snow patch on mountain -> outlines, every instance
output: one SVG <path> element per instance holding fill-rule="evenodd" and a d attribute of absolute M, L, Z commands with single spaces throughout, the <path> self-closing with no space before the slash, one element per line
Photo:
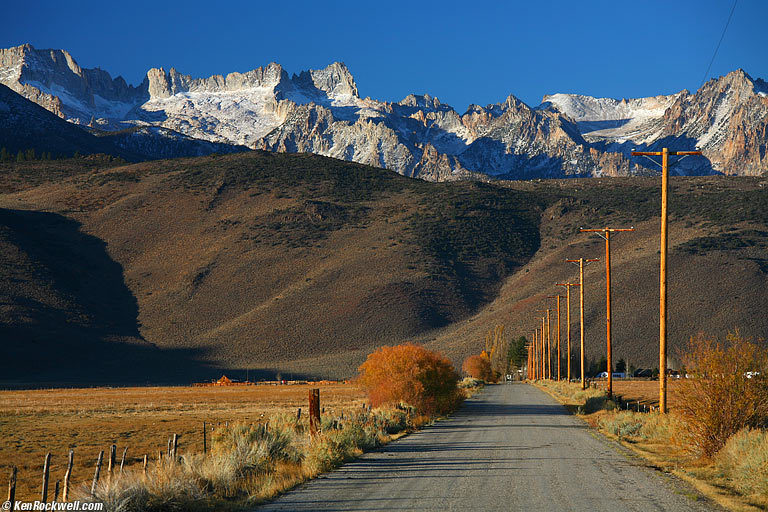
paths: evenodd
<path fill-rule="evenodd" d="M 667 110 L 681 94 L 633 99 L 596 98 L 581 95 L 557 93 L 553 95 L 545 96 L 542 104 L 539 108 L 553 107 L 575 120 L 579 129 L 587 140 L 622 143 L 630 141 L 640 144 L 649 142 L 657 135 L 659 122 Z"/>
<path fill-rule="evenodd" d="M 58 84 L 54 83 L 49 86 L 36 81 L 27 81 L 26 84 L 35 88 L 46 94 L 58 97 L 62 102 L 67 120 L 76 124 L 87 124 L 92 118 L 104 122 L 108 120 L 123 119 L 135 107 L 135 103 L 129 102 L 111 101 L 96 94 L 93 95 L 93 104 L 88 104 L 72 94 L 69 90 Z"/>
<path fill-rule="evenodd" d="M 724 137 L 724 131 L 727 127 L 729 118 L 733 108 L 730 96 L 731 95 L 727 94 L 719 98 L 715 113 L 714 120 L 710 123 L 709 128 L 697 141 L 697 148 L 705 148 L 720 144 Z"/>

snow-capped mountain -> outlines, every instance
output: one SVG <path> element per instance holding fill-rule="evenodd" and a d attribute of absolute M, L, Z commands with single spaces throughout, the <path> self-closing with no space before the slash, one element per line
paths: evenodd
<path fill-rule="evenodd" d="M 211 143 L 232 144 L 273 151 L 310 152 L 395 170 L 406 175 L 433 180 L 448 180 L 484 175 L 509 178 L 622 175 L 648 172 L 643 163 L 629 158 L 631 148 L 653 148 L 664 144 L 678 150 L 701 146 L 707 159 L 690 159 L 679 170 L 688 173 L 756 174 L 768 169 L 765 153 L 768 103 L 766 84 L 739 71 L 707 83 L 695 95 L 684 91 L 674 95 L 625 100 L 616 100 L 564 94 L 548 96 L 534 109 L 510 95 L 504 102 L 481 107 L 472 104 L 463 115 L 429 95 L 411 95 L 397 103 L 361 98 L 351 73 L 342 62 L 290 76 L 278 63 L 245 72 L 196 79 L 173 70 L 150 69 L 141 85 L 131 86 L 99 69 L 82 69 L 65 50 L 38 50 L 28 45 L 0 51 L 0 82 L 70 122 L 116 131 L 134 126 L 162 128 Z"/>
<path fill-rule="evenodd" d="M 731 175 L 758 175 L 768 170 L 768 84 L 760 79 L 752 79 L 744 70 L 737 70 L 723 77 L 707 81 L 694 95 L 685 90 L 673 95 L 621 100 L 566 94 L 546 95 L 541 108 L 552 108 L 573 118 L 585 139 L 597 150 L 628 155 L 632 148 L 657 150 L 665 145 L 677 149 L 700 149 L 706 158 L 692 158 L 681 161 L 676 170 L 689 174 L 705 174 L 715 172 Z"/>

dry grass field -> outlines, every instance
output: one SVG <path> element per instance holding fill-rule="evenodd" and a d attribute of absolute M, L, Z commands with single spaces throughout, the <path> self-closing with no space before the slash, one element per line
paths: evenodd
<path fill-rule="evenodd" d="M 613 391 L 615 395 L 621 396 L 623 400 L 638 401 L 643 405 L 652 406 L 658 406 L 659 402 L 659 380 L 629 380 L 615 379 L 613 382 Z M 677 403 L 679 396 L 677 392 L 679 380 L 675 379 L 667 379 L 668 395 L 667 399 L 670 410 L 674 409 Z M 595 380 L 600 389 L 605 389 L 606 384 L 605 380 Z"/>
<path fill-rule="evenodd" d="M 69 449 L 75 450 L 75 467 L 73 473 L 73 486 L 92 480 L 96 459 L 101 449 L 108 455 L 110 445 L 117 444 L 118 461 L 124 448 L 128 447 L 126 465 L 140 464 L 144 454 L 148 454 L 151 460 L 157 460 L 159 450 L 166 450 L 168 439 L 175 433 L 180 435 L 179 448 L 180 453 L 202 451 L 202 424 L 239 421 L 257 422 L 277 412 L 296 411 L 300 406 L 306 414 L 308 389 L 315 387 L 320 389 L 322 406 L 326 413 L 338 414 L 342 410 L 358 409 L 364 402 L 363 392 L 353 384 L 322 383 L 315 385 L 272 385 L 217 387 L 153 387 L 0 391 L 0 474 L 7 475 L 14 464 L 19 469 L 18 500 L 39 499 L 43 462 L 47 451 L 52 454 L 50 496 L 56 480 L 63 479 Z"/>

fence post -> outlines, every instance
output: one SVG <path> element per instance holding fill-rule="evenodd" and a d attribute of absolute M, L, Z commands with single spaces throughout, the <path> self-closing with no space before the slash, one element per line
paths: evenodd
<path fill-rule="evenodd" d="M 110 479 L 116 462 L 116 446 L 114 443 L 110 448 L 110 453 L 108 463 L 108 473 L 110 477 Z"/>
<path fill-rule="evenodd" d="M 148 455 L 146 454 L 144 454 L 143 465 L 143 473 L 146 477 L 148 460 Z"/>
<path fill-rule="evenodd" d="M 51 453 L 47 453 L 45 459 L 43 471 L 42 490 L 41 495 L 41 499 L 42 503 L 47 503 L 48 492 L 49 476 L 51 456 Z"/>
<path fill-rule="evenodd" d="M 60 491 L 60 486 L 61 482 L 60 480 L 56 480 L 55 485 L 53 501 L 54 503 L 58 501 L 58 499 Z"/>
<path fill-rule="evenodd" d="M 172 453 L 173 463 L 177 463 L 177 458 L 178 438 L 179 436 L 175 433 L 173 434 L 172 443 Z"/>
<path fill-rule="evenodd" d="M 10 509 L 13 512 L 15 508 L 15 500 L 17 477 L 17 467 L 13 465 L 9 482 L 8 495 L 8 500 L 11 504 Z"/>
<path fill-rule="evenodd" d="M 301 413 L 302 411 L 300 407 L 299 406 L 297 413 L 296 419 L 296 423 L 299 423 L 301 417 Z"/>
<path fill-rule="evenodd" d="M 64 502 L 67 502 L 69 497 L 70 482 L 73 466 L 74 454 L 74 450 L 70 450 L 69 453 L 67 469 L 64 478 L 64 482 L 63 493 L 62 498 Z"/>
<path fill-rule="evenodd" d="M 91 495 L 94 496 L 96 491 L 96 489 L 99 479 L 101 467 L 103 459 L 104 452 L 105 451 L 101 450 L 97 458 L 96 467 L 92 484 L 91 489 Z"/>
<path fill-rule="evenodd" d="M 204 420 L 203 425 L 203 450 L 204 456 L 207 452 L 207 436 L 206 427 L 206 423 Z"/>
<path fill-rule="evenodd" d="M 313 437 L 317 434 L 320 426 L 320 391 L 317 387 L 309 390 L 309 413 L 310 433 Z"/>
<path fill-rule="evenodd" d="M 120 472 L 122 475 L 123 471 L 124 465 L 126 458 L 128 448 L 127 445 L 124 449 L 121 459 L 120 468 Z"/>

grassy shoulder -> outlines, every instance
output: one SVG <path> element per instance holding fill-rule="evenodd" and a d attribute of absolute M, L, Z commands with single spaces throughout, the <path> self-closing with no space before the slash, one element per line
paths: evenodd
<path fill-rule="evenodd" d="M 683 419 L 673 411 L 665 416 L 655 413 L 640 413 L 630 410 L 621 410 L 618 404 L 608 399 L 604 391 L 597 389 L 582 390 L 578 383 L 538 381 L 534 384 L 557 400 L 596 430 L 642 457 L 652 466 L 661 471 L 672 474 L 688 482 L 700 492 L 727 509 L 740 512 L 768 510 L 768 433 L 763 430 L 744 430 L 732 437 L 723 449 L 710 459 L 703 459 L 692 453 L 687 444 L 687 426 Z"/>
<path fill-rule="evenodd" d="M 132 469 L 102 480 L 93 495 L 89 486 L 83 485 L 76 493 L 78 499 L 104 503 L 106 510 L 143 511 L 185 510 L 189 511 L 242 510 L 268 501 L 306 481 L 406 435 L 439 419 L 444 415 L 426 415 L 411 407 L 403 405 L 375 408 L 363 407 L 347 413 L 323 415 L 319 433 L 311 435 L 308 417 L 285 413 L 276 413 L 256 423 L 240 422 L 217 428 L 212 438 L 210 453 L 186 453 L 174 458 L 165 457 L 150 464 L 146 469 Z M 458 385 L 461 396 L 468 397 L 482 388 L 482 383 L 474 379 L 466 379 Z"/>
<path fill-rule="evenodd" d="M 407 409 L 386 408 L 371 410 L 362 408 L 344 416 L 323 415 L 320 432 L 311 436 L 307 417 L 298 418 L 293 414 L 276 414 L 259 423 L 238 422 L 216 430 L 212 439 L 210 453 L 185 453 L 173 459 L 166 457 L 150 464 L 145 472 L 139 469 L 126 472 L 116 477 L 103 479 L 93 495 L 86 484 L 78 490 L 79 499 L 104 503 L 107 510 L 185 510 L 196 511 L 219 510 L 241 510 L 267 501 L 305 481 L 317 476 L 428 423 L 430 418 L 417 415 Z"/>

